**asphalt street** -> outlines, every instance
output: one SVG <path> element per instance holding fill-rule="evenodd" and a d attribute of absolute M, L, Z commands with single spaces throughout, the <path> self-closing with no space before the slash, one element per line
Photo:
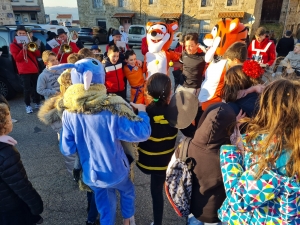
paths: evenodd
<path fill-rule="evenodd" d="M 42 215 L 45 225 L 84 225 L 87 214 L 86 210 L 87 206 L 86 193 L 79 190 L 78 186 L 73 180 L 71 175 L 66 171 L 63 158 L 58 148 L 57 134 L 50 127 L 43 124 L 37 119 L 37 109 L 31 114 L 26 114 L 22 94 L 9 102 L 11 107 L 12 118 L 19 120 L 14 124 L 14 128 L 11 134 L 19 143 L 15 146 L 19 151 L 30 181 L 40 194 L 44 202 L 44 211 Z M 150 193 L 150 176 L 142 174 L 136 166 L 135 168 L 135 179 L 134 183 L 136 188 L 136 211 L 135 216 L 137 225 L 149 225 L 152 221 L 152 203 Z M 174 225 L 185 224 L 185 220 L 177 216 L 165 196 L 165 207 L 163 225 Z M 122 219 L 118 205 L 116 224 L 121 225 Z M 142 59 L 140 52 L 140 48 L 135 48 L 138 58 Z M 102 52 L 106 46 L 101 45 Z"/>

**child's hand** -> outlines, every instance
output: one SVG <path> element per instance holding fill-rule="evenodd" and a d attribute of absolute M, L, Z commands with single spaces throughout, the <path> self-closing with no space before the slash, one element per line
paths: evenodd
<path fill-rule="evenodd" d="M 0 136 L 0 142 L 1 142 L 9 144 L 13 146 L 17 144 L 17 141 L 13 138 L 7 135 L 4 135 Z"/>
<path fill-rule="evenodd" d="M 143 61 L 137 60 L 136 61 L 139 67 L 142 67 L 143 63 L 141 62 Z"/>
<path fill-rule="evenodd" d="M 253 86 L 249 88 L 246 90 L 247 94 L 255 92 L 259 94 L 261 94 L 265 88 L 265 86 L 260 84 Z"/>
<path fill-rule="evenodd" d="M 143 104 L 136 104 L 132 102 L 129 103 L 135 108 L 139 110 L 137 111 L 144 111 L 145 113 L 146 110 L 146 106 Z"/>
<path fill-rule="evenodd" d="M 238 122 L 240 121 L 238 120 L 240 120 L 246 116 L 246 113 L 243 113 L 242 108 L 237 116 L 236 115 L 237 127 L 238 127 L 242 124 Z"/>

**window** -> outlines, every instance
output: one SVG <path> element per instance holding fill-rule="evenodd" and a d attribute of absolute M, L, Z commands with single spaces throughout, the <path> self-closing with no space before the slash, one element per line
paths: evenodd
<path fill-rule="evenodd" d="M 201 7 L 213 6 L 212 5 L 212 1 L 214 0 L 201 0 Z"/>
<path fill-rule="evenodd" d="M 30 13 L 30 19 L 32 20 L 36 20 L 36 14 L 34 13 Z"/>
<path fill-rule="evenodd" d="M 126 0 L 119 0 L 119 7 L 125 7 L 126 5 Z"/>
<path fill-rule="evenodd" d="M 93 0 L 93 7 L 96 8 L 101 8 L 103 5 L 103 0 Z"/>
<path fill-rule="evenodd" d="M 149 5 L 154 3 L 154 0 L 149 0 Z"/>
<path fill-rule="evenodd" d="M 227 6 L 233 6 L 238 5 L 238 0 L 227 0 Z"/>
<path fill-rule="evenodd" d="M 9 47 L 7 46 L 9 46 L 5 39 L 0 36 L 0 52 L 1 52 L 0 56 L 5 57 L 7 57 L 9 52 Z M 8 35 L 4 34 L 0 33 L 0 35 L 6 36 Z"/>
<path fill-rule="evenodd" d="M 33 2 L 33 0 L 26 0 L 26 2 Z"/>
<path fill-rule="evenodd" d="M 11 0 L 11 2 L 19 2 L 19 0 Z"/>
<path fill-rule="evenodd" d="M 97 22 L 98 26 L 102 27 L 102 28 L 106 29 L 106 21 L 104 20 L 98 20 Z"/>
<path fill-rule="evenodd" d="M 128 34 L 129 32 L 129 34 L 144 35 L 145 33 L 145 28 L 143 27 L 130 27 Z"/>

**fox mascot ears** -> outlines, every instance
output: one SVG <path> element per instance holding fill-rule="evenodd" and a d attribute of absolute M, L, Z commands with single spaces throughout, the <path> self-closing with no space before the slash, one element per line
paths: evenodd
<path fill-rule="evenodd" d="M 146 37 L 148 46 L 149 52 L 154 53 L 156 53 L 162 51 L 167 51 L 169 48 L 173 40 L 174 33 L 178 28 L 178 23 L 176 22 L 169 24 L 168 24 L 161 22 L 148 22 L 146 25 L 147 33 Z"/>
<path fill-rule="evenodd" d="M 247 38 L 248 32 L 247 28 L 241 23 L 240 22 L 238 18 L 234 19 L 223 19 L 217 23 L 209 34 L 205 35 L 204 39 L 203 41 L 206 46 L 211 47 L 207 52 L 205 56 L 205 61 L 207 62 L 211 62 L 213 58 L 214 55 L 222 56 L 229 47 L 229 46 L 238 41 L 245 42 Z"/>

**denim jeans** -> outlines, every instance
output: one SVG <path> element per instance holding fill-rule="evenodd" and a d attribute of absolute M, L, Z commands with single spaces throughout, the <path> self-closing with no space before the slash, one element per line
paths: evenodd
<path fill-rule="evenodd" d="M 188 225 L 222 225 L 222 222 L 214 223 L 208 223 L 202 222 L 198 220 L 191 214 L 190 213 L 188 221 Z"/>

